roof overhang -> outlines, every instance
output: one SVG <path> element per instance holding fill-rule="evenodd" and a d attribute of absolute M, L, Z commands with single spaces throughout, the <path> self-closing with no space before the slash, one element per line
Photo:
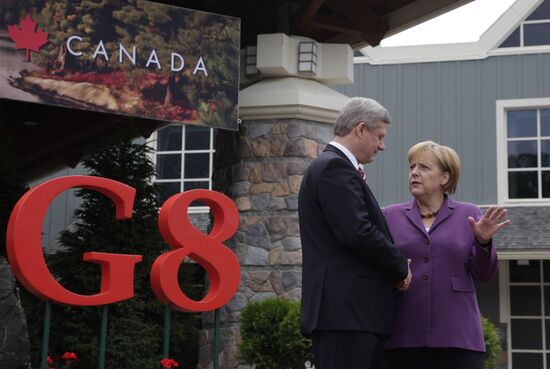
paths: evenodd
<path fill-rule="evenodd" d="M 355 63 L 384 64 L 395 64 L 428 62 L 483 59 L 493 54 L 499 54 L 493 50 L 514 31 L 515 27 L 543 2 L 543 0 L 517 0 L 509 9 L 502 14 L 494 24 L 485 31 L 477 42 L 446 44 L 422 45 L 387 47 L 366 47 L 360 51 L 366 56 L 361 56 L 354 59 Z"/>

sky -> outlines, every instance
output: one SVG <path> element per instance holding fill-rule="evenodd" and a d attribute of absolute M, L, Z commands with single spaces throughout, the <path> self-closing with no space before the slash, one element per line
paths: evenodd
<path fill-rule="evenodd" d="M 516 0 L 475 0 L 469 3 L 435 18 L 387 38 L 381 42 L 381 47 L 436 44 L 468 42 L 473 42 L 478 41 L 480 37 Z"/>

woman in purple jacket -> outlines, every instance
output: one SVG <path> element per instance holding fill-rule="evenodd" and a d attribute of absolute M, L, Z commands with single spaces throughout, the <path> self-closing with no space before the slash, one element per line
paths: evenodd
<path fill-rule="evenodd" d="M 508 224 L 509 220 L 503 221 L 507 210 L 499 207 L 488 209 L 484 216 L 478 207 L 473 204 L 451 200 L 448 195 L 454 193 L 460 176 L 460 160 L 454 149 L 429 141 L 415 144 L 408 152 L 409 168 L 409 189 L 414 198 L 412 201 L 387 207 L 384 213 L 396 246 L 411 261 L 412 281 L 407 291 L 396 292 L 395 321 L 392 337 L 385 342 L 387 369 L 483 369 L 485 347 L 473 280 L 489 281 L 497 271 L 498 262 L 492 238 L 497 231 Z"/>

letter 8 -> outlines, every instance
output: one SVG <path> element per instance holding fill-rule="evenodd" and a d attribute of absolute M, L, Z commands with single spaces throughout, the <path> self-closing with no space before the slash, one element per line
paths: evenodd
<path fill-rule="evenodd" d="M 226 247 L 221 243 L 234 235 L 238 228 L 239 217 L 238 210 L 230 198 L 218 192 L 200 189 L 188 191 L 171 196 L 162 206 L 159 216 L 159 228 L 162 236 L 173 249 L 164 253 L 155 260 L 151 272 L 151 283 L 153 291 L 159 300 L 181 310 L 202 312 L 214 310 L 226 304 L 237 291 L 240 280 L 240 266 L 238 260 L 231 250 Z M 178 281 L 178 271 L 181 264 L 187 256 L 199 263 L 207 272 L 210 278 L 210 284 L 208 293 L 202 300 L 196 301 L 189 298 L 181 291 Z M 187 213 L 188 208 L 194 200 L 203 202 L 211 208 L 213 215 L 213 227 L 209 234 L 205 234 L 196 229 L 191 223 Z"/>

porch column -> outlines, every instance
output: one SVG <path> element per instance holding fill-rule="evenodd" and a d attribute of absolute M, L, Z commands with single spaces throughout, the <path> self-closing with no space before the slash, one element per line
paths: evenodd
<path fill-rule="evenodd" d="M 299 300 L 301 292 L 301 269 L 302 257 L 297 210 L 299 189 L 304 172 L 311 160 L 316 157 L 333 137 L 333 124 L 341 107 L 347 101 L 348 97 L 331 89 L 310 74 L 306 78 L 297 73 L 262 78 L 240 91 L 239 101 L 241 122 L 238 132 L 220 132 L 217 139 L 215 170 L 213 181 L 214 189 L 230 196 L 239 208 L 240 226 L 235 236 L 226 243 L 238 257 L 241 265 L 241 283 L 238 291 L 232 301 L 221 309 L 221 338 L 220 369 L 251 368 L 238 361 L 238 343 L 240 339 L 239 316 L 248 303 L 275 296 Z M 213 314 L 203 314 L 203 329 L 200 336 L 199 369 L 212 368 Z M 347 45 L 335 45 L 338 50 L 345 51 L 345 55 L 318 55 L 318 68 L 335 57 L 344 62 L 339 68 L 347 70 L 352 61 L 351 50 Z M 258 70 L 262 70 L 262 42 L 262 36 L 298 47 L 284 34 L 258 36 Z M 344 73 L 343 80 L 350 80 L 349 76 Z M 272 74 L 277 68 L 270 66 Z M 324 76 L 319 69 L 317 75 Z M 282 55 L 286 50 L 278 50 Z"/>

